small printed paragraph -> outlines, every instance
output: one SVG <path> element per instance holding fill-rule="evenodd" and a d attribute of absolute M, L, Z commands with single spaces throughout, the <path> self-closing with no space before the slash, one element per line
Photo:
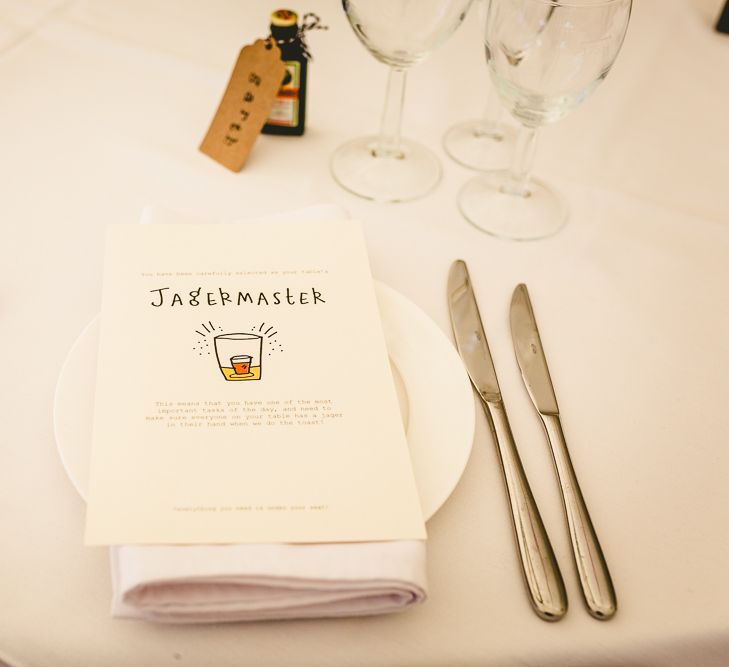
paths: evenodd
<path fill-rule="evenodd" d="M 227 428 L 320 427 L 343 418 L 343 414 L 337 407 L 332 399 L 321 398 L 297 399 L 204 401 L 155 401 L 145 416 L 147 422 L 156 423 L 166 428 L 191 429 Z"/>

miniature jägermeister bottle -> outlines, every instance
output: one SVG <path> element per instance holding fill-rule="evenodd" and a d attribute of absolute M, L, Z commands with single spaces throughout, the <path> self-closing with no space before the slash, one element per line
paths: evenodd
<path fill-rule="evenodd" d="M 298 24 L 298 18 L 296 12 L 281 9 L 271 13 L 271 35 L 281 50 L 281 56 L 286 66 L 286 72 L 272 109 L 262 132 L 268 134 L 293 135 L 303 135 L 305 126 L 307 65 L 308 55 L 305 49 Z"/>

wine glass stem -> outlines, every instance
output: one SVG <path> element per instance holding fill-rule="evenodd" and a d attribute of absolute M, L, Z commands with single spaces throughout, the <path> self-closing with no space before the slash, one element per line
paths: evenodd
<path fill-rule="evenodd" d="M 529 182 L 533 166 L 536 146 L 538 127 L 530 127 L 522 124 L 517 137 L 514 155 L 510 171 L 510 182 L 507 189 L 510 194 L 526 197 L 530 195 L 529 186 Z"/>
<path fill-rule="evenodd" d="M 501 113 L 501 103 L 492 85 L 488 85 L 486 93 L 486 102 L 481 120 L 477 132 L 477 136 L 485 136 L 500 142 L 504 137 L 502 125 L 499 120 Z"/>
<path fill-rule="evenodd" d="M 376 151 L 378 157 L 393 157 L 398 158 L 403 157 L 401 145 L 401 122 L 406 80 L 406 69 L 390 67 L 388 78 L 385 102 L 382 118 L 378 143 Z"/>

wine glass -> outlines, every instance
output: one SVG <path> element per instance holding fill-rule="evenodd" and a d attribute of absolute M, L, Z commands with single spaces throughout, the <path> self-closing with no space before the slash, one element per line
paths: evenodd
<path fill-rule="evenodd" d="M 481 118 L 460 122 L 450 128 L 443 137 L 443 146 L 447 154 L 456 162 L 466 167 L 481 171 L 487 171 L 509 163 L 513 154 L 516 133 L 513 127 L 500 119 L 503 108 L 494 90 L 488 90 L 487 99 Z"/>
<path fill-rule="evenodd" d="M 439 160 L 431 151 L 418 143 L 401 137 L 401 121 L 407 69 L 423 60 L 433 50 L 449 37 L 461 23 L 472 0 L 343 0 L 343 7 L 356 36 L 376 58 L 390 67 L 385 104 L 379 135 L 355 139 L 339 147 L 333 154 L 330 165 L 333 176 L 342 187 L 362 197 L 382 202 L 406 201 L 421 197 L 433 189 L 440 179 L 441 169 Z"/>
<path fill-rule="evenodd" d="M 512 156 L 516 132 L 513 127 L 501 119 L 504 110 L 492 85 L 487 87 L 486 94 L 486 102 L 480 118 L 460 122 L 448 129 L 443 139 L 443 146 L 447 154 L 456 162 L 469 168 L 482 171 L 489 170 L 508 164 Z M 484 30 L 488 0 L 476 0 L 479 29 Z"/>
<path fill-rule="evenodd" d="M 544 238 L 557 232 L 567 221 L 567 208 L 562 198 L 542 181 L 531 177 L 538 128 L 543 124 L 556 122 L 585 100 L 607 75 L 622 45 L 631 13 L 631 0 L 491 0 L 486 19 L 485 42 L 486 58 L 492 80 L 504 105 L 521 124 L 511 169 L 487 172 L 468 182 L 458 195 L 459 207 L 466 219 L 481 230 L 499 237 L 521 240 Z"/>

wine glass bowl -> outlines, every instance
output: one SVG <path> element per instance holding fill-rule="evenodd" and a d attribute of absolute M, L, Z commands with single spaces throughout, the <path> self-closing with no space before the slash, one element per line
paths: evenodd
<path fill-rule="evenodd" d="M 558 121 L 583 102 L 607 75 L 621 46 L 630 13 L 630 0 L 585 0 L 581 2 L 569 2 L 537 0 L 496 2 L 488 18 L 485 45 L 486 60 L 495 86 L 506 108 L 522 123 L 535 126 Z M 521 10 L 515 22 L 513 5 L 532 7 L 531 11 Z"/>
<path fill-rule="evenodd" d="M 485 39 L 485 55 L 492 81 L 503 104 L 522 125 L 511 170 L 488 173 L 466 184 L 459 196 L 459 207 L 466 218 L 479 229 L 498 236 L 516 239 L 533 239 L 553 235 L 567 220 L 567 208 L 559 196 L 546 184 L 531 177 L 531 166 L 535 148 L 537 128 L 558 121 L 583 102 L 609 73 L 624 39 L 631 11 L 631 0 L 491 0 L 486 20 Z"/>
<path fill-rule="evenodd" d="M 447 39 L 463 21 L 469 2 L 445 2 L 441 0 L 411 0 L 407 1 L 391 0 L 343 0 L 343 7 L 352 28 L 359 39 L 375 58 L 392 67 L 405 68 L 418 64 Z"/>

